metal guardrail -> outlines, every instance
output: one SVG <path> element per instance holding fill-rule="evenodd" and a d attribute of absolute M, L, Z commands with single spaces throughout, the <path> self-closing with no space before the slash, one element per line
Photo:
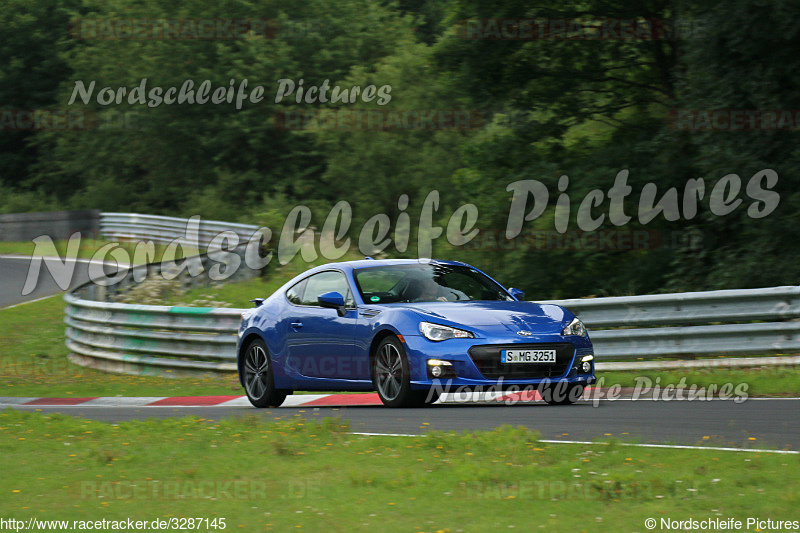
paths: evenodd
<path fill-rule="evenodd" d="M 588 326 L 598 359 L 652 358 L 662 356 L 745 354 L 777 354 L 800 351 L 800 322 L 790 320 L 800 318 L 800 286 L 783 286 L 770 288 L 710 291 L 622 297 L 558 300 L 539 302 L 561 305 L 575 313 Z"/>
<path fill-rule="evenodd" d="M 773 355 L 800 351 L 800 285 L 757 289 L 728 290 L 637 296 L 541 301 L 565 306 L 582 319 L 589 329 L 598 360 L 652 359 L 656 357 L 739 354 Z M 106 370 L 136 373 L 191 373 L 235 370 L 236 332 L 242 310 L 136 305 L 100 301 L 120 290 L 119 286 L 106 288 L 87 284 L 65 295 L 67 342 L 73 362 Z M 244 242 L 257 230 L 256 226 L 204 220 L 187 236 L 188 219 L 127 213 L 101 213 L 101 233 L 108 238 L 137 239 L 167 242 L 186 236 L 205 246 L 221 231 L 235 231 Z M 152 264 L 139 267 L 151 274 L 161 266 Z M 123 290 L 132 283 L 131 270 L 121 285 Z"/>
<path fill-rule="evenodd" d="M 698 324 L 719 322 L 726 323 L 741 321 L 771 321 L 791 319 L 800 317 L 800 286 L 782 286 L 769 288 L 726 290 L 619 297 L 555 300 L 538 303 L 554 303 L 565 307 L 580 316 L 587 325 L 594 328 L 632 326 L 677 325 Z"/>
<path fill-rule="evenodd" d="M 89 282 L 67 293 L 64 298 L 65 302 L 66 345 L 70 350 L 69 360 L 80 365 L 112 372 L 172 376 L 184 374 L 205 374 L 211 372 L 232 372 L 236 370 L 236 334 L 241 317 L 242 309 L 148 305 L 134 305 L 109 301 L 122 296 L 140 280 L 160 275 L 163 264 L 155 263 L 128 268 L 124 278 L 114 285 L 106 287 Z M 207 276 L 191 277 L 185 269 L 176 280 L 184 287 L 196 287 L 212 283 Z M 241 279 L 256 276 L 259 272 L 249 269 L 242 260 L 241 266 L 230 279 Z M 204 275 L 210 272 L 210 259 L 205 254 L 191 258 L 202 265 Z M 245 251 L 243 246 L 233 251 L 243 257 Z"/>
<path fill-rule="evenodd" d="M 70 359 L 75 363 L 103 370 L 142 374 L 215 372 L 236 370 L 236 333 L 242 311 L 237 309 L 134 305 L 84 300 L 71 292 L 65 296 L 66 307 L 66 344 L 71 352 Z"/>
<path fill-rule="evenodd" d="M 618 326 L 622 329 L 591 329 L 597 360 L 624 359 L 651 359 L 655 357 L 736 354 L 776 354 L 800 351 L 800 321 L 721 324 L 624 329 L 630 325 L 683 324 L 692 321 L 736 321 L 751 317 L 746 310 L 750 301 L 754 318 L 798 318 L 798 286 L 739 291 L 722 291 L 543 302 L 568 306 L 591 327 L 603 324 Z M 70 349 L 72 362 L 104 370 L 141 374 L 165 374 L 169 375 L 235 371 L 236 334 L 242 309 L 205 308 L 135 305 L 86 300 L 76 293 L 79 289 L 66 295 L 67 345 Z M 94 287 L 84 286 L 83 291 L 91 291 Z"/>
<path fill-rule="evenodd" d="M 259 226 L 218 221 L 201 220 L 196 231 L 190 228 L 190 219 L 132 213 L 124 213 L 102 212 L 100 216 L 100 234 L 107 239 L 151 241 L 161 243 L 168 243 L 185 236 L 189 227 L 189 241 L 196 237 L 198 244 L 202 247 L 206 247 L 215 236 L 225 231 L 232 231 L 240 237 L 240 243 L 248 241 Z"/>

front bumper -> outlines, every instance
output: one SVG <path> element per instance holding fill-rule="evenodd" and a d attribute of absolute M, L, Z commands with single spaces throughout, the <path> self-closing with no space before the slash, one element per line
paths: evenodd
<path fill-rule="evenodd" d="M 596 382 L 593 359 L 589 373 L 581 370 L 581 358 L 594 353 L 591 341 L 587 338 L 574 336 L 564 337 L 559 334 L 546 334 L 527 338 L 511 339 L 507 336 L 464 339 L 451 339 L 439 342 L 433 342 L 420 335 L 404 335 L 404 344 L 408 358 L 412 390 L 427 389 L 435 387 L 445 390 L 459 389 L 464 390 L 474 390 L 491 387 L 496 390 L 506 390 L 510 388 L 537 387 L 560 382 L 588 385 Z M 555 364 L 544 363 L 533 363 L 506 365 L 492 359 L 496 355 L 499 359 L 499 350 L 510 347 L 527 348 L 557 348 L 557 360 Z M 450 362 L 455 375 L 438 379 L 431 376 L 427 363 L 428 359 L 438 359 Z"/>

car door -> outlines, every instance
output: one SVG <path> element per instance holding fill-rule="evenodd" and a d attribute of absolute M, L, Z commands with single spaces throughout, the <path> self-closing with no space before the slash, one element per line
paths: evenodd
<path fill-rule="evenodd" d="M 293 306 L 292 313 L 287 325 L 287 344 L 290 370 L 295 377 L 303 380 L 320 381 L 324 379 L 354 379 L 359 375 L 358 360 L 355 356 L 355 331 L 358 314 L 354 304 L 353 293 L 343 272 L 336 270 L 329 270 L 315 274 L 304 280 L 304 287 L 298 287 L 297 294 L 302 290 L 302 298 L 298 294 L 293 301 L 289 299 Z M 338 292 L 344 296 L 346 309 L 342 316 L 336 309 L 320 307 L 317 300 L 318 296 L 328 292 Z"/>

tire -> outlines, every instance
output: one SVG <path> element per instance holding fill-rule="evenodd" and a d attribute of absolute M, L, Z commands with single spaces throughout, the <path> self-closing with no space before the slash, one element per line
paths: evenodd
<path fill-rule="evenodd" d="M 543 396 L 549 405 L 570 405 L 582 398 L 585 389 L 584 385 L 574 384 L 570 384 L 565 387 L 558 383 L 549 387 L 548 392 L 550 393 Z"/>
<path fill-rule="evenodd" d="M 264 341 L 259 338 L 250 342 L 245 350 L 242 370 L 244 377 L 245 390 L 250 403 L 257 408 L 278 407 L 283 403 L 286 397 L 286 392 L 275 388 L 272 364 Z"/>
<path fill-rule="evenodd" d="M 383 404 L 388 407 L 419 407 L 425 405 L 429 391 L 413 391 L 410 386 L 410 374 L 407 356 L 403 346 L 396 336 L 388 336 L 378 346 L 372 358 L 372 371 L 373 383 Z"/>

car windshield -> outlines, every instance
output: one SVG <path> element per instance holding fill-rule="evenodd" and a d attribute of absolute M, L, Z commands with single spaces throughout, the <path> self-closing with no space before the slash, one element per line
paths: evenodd
<path fill-rule="evenodd" d="M 371 267 L 355 270 L 355 276 L 359 291 L 365 303 L 428 302 L 440 301 L 513 300 L 503 288 L 476 269 L 466 266 L 433 263 L 421 264 L 409 264 Z"/>

